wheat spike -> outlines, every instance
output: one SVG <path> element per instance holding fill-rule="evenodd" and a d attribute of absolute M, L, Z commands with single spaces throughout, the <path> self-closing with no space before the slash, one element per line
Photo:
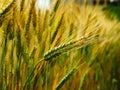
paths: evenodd
<path fill-rule="evenodd" d="M 49 50 L 45 55 L 44 53 L 44 58 L 43 56 L 44 60 L 47 60 L 45 61 L 49 60 L 54 57 L 59 56 L 59 55 L 69 51 L 76 48 L 81 48 L 89 44 L 93 44 L 94 43 L 99 39 L 95 37 L 88 37 L 86 38 L 82 38 L 78 40 L 71 42 L 69 42 L 69 43 L 58 46 L 51 50 Z"/>

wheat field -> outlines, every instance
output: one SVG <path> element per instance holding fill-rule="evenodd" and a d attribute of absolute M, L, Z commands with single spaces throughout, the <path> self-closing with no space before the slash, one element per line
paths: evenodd
<path fill-rule="evenodd" d="M 42 10 L 36 8 L 35 4 L 36 0 L 1 0 L 0 11 L 0 90 L 119 90 L 120 88 L 120 41 L 120 24 L 116 18 L 112 20 L 107 17 L 109 17 L 107 13 L 95 7 L 88 6 L 85 4 L 81 7 L 74 2 L 74 0 L 64 3 L 63 0 L 54 0 L 52 1 L 50 9 L 43 12 Z"/>

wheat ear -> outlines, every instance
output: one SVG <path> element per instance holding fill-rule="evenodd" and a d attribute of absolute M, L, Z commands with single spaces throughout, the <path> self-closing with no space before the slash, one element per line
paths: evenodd
<path fill-rule="evenodd" d="M 98 41 L 98 39 L 95 35 L 95 37 L 86 37 L 85 39 L 85 37 L 75 41 L 67 43 L 68 44 L 65 44 L 58 46 L 53 49 L 49 50 L 46 54 L 45 52 L 43 59 L 46 61 L 49 60 L 54 57 L 59 56 L 59 55 L 70 51 L 71 50 L 77 48 L 75 49 L 81 48 L 87 45 L 92 44 Z"/>

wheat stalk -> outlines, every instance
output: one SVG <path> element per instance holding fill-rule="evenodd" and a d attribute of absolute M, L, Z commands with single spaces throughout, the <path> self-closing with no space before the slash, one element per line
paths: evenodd
<path fill-rule="evenodd" d="M 78 89 L 83 90 L 84 90 L 84 86 L 85 80 L 89 73 L 90 73 L 90 69 L 87 69 L 87 70 L 82 77 L 80 83 L 80 88 Z"/>

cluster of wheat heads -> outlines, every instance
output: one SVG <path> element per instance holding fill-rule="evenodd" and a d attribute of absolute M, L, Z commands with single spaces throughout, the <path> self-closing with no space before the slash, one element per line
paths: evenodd
<path fill-rule="evenodd" d="M 30 89 L 37 90 L 65 89 L 76 90 L 81 89 L 79 90 L 85 89 L 85 90 L 89 89 L 94 90 L 98 89 L 103 90 L 110 89 L 115 90 L 113 89 L 118 89 L 120 81 L 120 76 L 119 78 L 120 70 L 119 66 L 120 58 L 119 53 L 120 49 L 119 45 L 120 45 L 119 41 L 120 37 L 120 29 L 118 26 L 120 25 L 115 22 L 116 21 L 112 22 L 106 19 L 104 15 L 99 11 L 94 10 L 89 7 L 81 7 L 77 6 L 74 2 L 69 2 L 65 4 L 61 0 L 57 0 L 54 3 L 53 1 L 51 9 L 44 12 L 35 8 L 35 0 L 26 1 L 24 0 L 13 0 L 7 5 L 1 9 L 0 16 L 0 75 L 0 86 L 1 90 L 32 90 Z"/>

